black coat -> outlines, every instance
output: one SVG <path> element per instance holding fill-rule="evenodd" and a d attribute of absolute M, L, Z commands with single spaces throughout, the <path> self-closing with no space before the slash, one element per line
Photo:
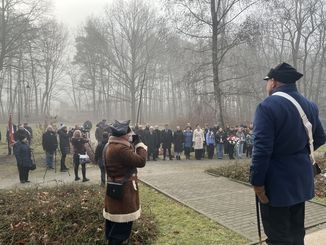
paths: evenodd
<path fill-rule="evenodd" d="M 146 145 L 148 145 L 149 138 L 150 136 L 149 137 L 150 131 L 149 133 L 149 128 L 145 128 L 143 131 L 143 136 L 142 140 L 143 138 L 143 143 Z"/>
<path fill-rule="evenodd" d="M 44 133 L 42 137 L 42 144 L 43 148 L 46 152 L 53 153 L 55 152 L 58 146 L 57 137 L 55 133 L 50 131 L 48 131 Z"/>
<path fill-rule="evenodd" d="M 163 149 L 164 148 L 170 148 L 173 141 L 173 135 L 171 130 L 170 129 L 164 130 L 166 129 L 162 130 L 161 135 L 161 140 Z"/>
<path fill-rule="evenodd" d="M 85 154 L 86 152 L 86 148 L 85 144 L 89 142 L 89 140 L 85 138 L 81 137 L 82 138 L 72 138 L 71 140 L 71 144 L 72 142 L 74 154 Z"/>
<path fill-rule="evenodd" d="M 174 151 L 177 152 L 182 152 L 183 150 L 183 145 L 182 145 L 184 141 L 184 136 L 182 131 L 180 130 L 178 130 L 174 132 L 174 137 L 173 135 L 174 141 Z"/>
<path fill-rule="evenodd" d="M 218 131 L 215 135 L 215 143 L 218 144 L 223 144 L 226 140 L 226 136 L 225 138 L 226 134 L 224 132 L 220 132 Z"/>
<path fill-rule="evenodd" d="M 60 129 L 59 131 L 58 129 L 59 140 L 59 144 L 61 153 L 64 154 L 68 154 L 70 151 L 70 143 L 69 136 L 68 132 L 67 132 L 62 129 Z"/>
<path fill-rule="evenodd" d="M 161 131 L 158 129 L 156 129 L 152 132 L 154 132 L 156 138 L 155 143 L 156 141 L 156 148 L 160 148 L 161 140 Z"/>
<path fill-rule="evenodd" d="M 24 139 L 25 138 L 29 140 L 31 138 L 30 135 L 29 131 L 25 130 L 27 129 L 22 128 L 20 129 L 19 129 L 14 133 L 14 137 L 15 141 L 20 141 Z"/>
<path fill-rule="evenodd" d="M 156 133 L 154 131 L 151 133 L 149 132 L 147 136 L 147 144 L 146 144 L 148 147 L 148 153 L 150 154 L 155 153 L 156 149 L 157 149 L 157 145 L 159 145 L 159 138 L 158 138 Z"/>
<path fill-rule="evenodd" d="M 28 144 L 24 143 L 20 141 L 18 141 L 14 144 L 13 148 L 15 157 L 16 157 L 17 165 L 24 168 L 29 168 L 33 162 L 32 161 L 31 154 L 31 150 Z"/>
<path fill-rule="evenodd" d="M 104 139 L 106 140 L 102 140 L 102 142 L 97 145 L 95 152 L 95 161 L 98 165 L 102 167 L 103 165 L 104 167 L 103 156 L 103 151 L 105 146 L 108 142 L 108 139 Z"/>

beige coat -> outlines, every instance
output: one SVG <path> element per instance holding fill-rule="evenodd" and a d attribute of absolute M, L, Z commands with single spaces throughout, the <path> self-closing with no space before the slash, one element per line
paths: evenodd
<path fill-rule="evenodd" d="M 204 141 L 205 141 L 204 132 L 202 129 L 200 129 L 198 131 L 197 127 L 193 132 L 193 142 L 194 142 L 193 146 L 195 150 L 198 149 L 203 149 Z"/>

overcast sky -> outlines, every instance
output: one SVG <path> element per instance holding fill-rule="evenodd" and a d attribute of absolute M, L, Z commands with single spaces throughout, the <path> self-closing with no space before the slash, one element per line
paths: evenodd
<path fill-rule="evenodd" d="M 98 14 L 103 14 L 103 10 L 106 5 L 110 4 L 114 0 L 52 0 L 53 7 L 55 16 L 59 22 L 62 22 L 67 25 L 71 28 L 75 28 L 85 22 L 87 17 L 92 15 L 96 16 Z"/>

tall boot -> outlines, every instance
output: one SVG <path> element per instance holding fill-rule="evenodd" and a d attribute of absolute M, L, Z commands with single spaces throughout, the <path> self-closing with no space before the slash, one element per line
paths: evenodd
<path fill-rule="evenodd" d="M 86 164 L 82 164 L 82 172 L 83 180 L 81 181 L 85 182 L 90 180 L 86 178 Z"/>
<path fill-rule="evenodd" d="M 81 180 L 80 179 L 78 176 L 78 172 L 79 164 L 76 164 L 75 162 L 74 167 L 75 181 Z"/>

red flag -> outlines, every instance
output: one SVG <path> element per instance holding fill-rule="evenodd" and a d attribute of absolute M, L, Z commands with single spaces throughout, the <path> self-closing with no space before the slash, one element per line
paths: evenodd
<path fill-rule="evenodd" d="M 12 114 L 9 115 L 8 128 L 8 135 L 9 145 L 11 145 L 15 143 L 14 138 L 14 130 L 12 120 Z"/>

